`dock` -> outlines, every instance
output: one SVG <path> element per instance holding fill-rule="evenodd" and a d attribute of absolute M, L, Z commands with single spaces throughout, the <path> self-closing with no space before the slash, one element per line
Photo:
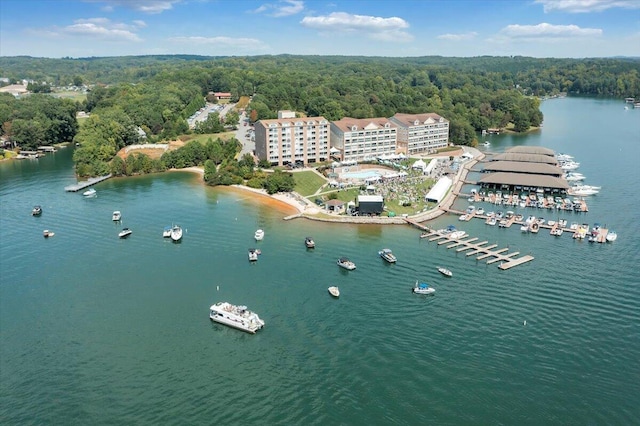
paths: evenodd
<path fill-rule="evenodd" d="M 67 186 L 63 189 L 68 192 L 76 192 L 96 184 L 106 180 L 113 176 L 109 173 L 108 175 L 92 178 L 87 179 L 89 180 L 79 182 L 75 184 Z"/>
<path fill-rule="evenodd" d="M 520 253 L 516 252 L 508 253 L 509 248 L 497 248 L 499 244 L 493 244 L 487 245 L 488 241 L 477 242 L 478 238 L 466 236 L 461 238 L 455 239 L 449 238 L 447 234 L 422 225 L 407 218 L 404 219 L 407 223 L 422 230 L 421 239 L 426 239 L 430 242 L 437 242 L 438 246 L 448 244 L 445 248 L 450 249 L 454 248 L 457 253 L 466 252 L 465 257 L 470 257 L 475 256 L 477 261 L 488 259 L 485 264 L 491 264 L 499 262 L 499 269 L 506 270 L 519 265 L 532 261 L 535 257 L 528 255 L 517 257 Z"/>

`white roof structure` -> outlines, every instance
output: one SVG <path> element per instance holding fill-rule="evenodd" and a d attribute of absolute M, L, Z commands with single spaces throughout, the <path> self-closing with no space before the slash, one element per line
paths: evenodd
<path fill-rule="evenodd" d="M 445 177 L 440 178 L 437 183 L 436 183 L 425 197 L 425 201 L 432 202 L 440 203 L 444 197 L 451 186 L 453 182 L 449 177 L 443 176 Z"/>
<path fill-rule="evenodd" d="M 438 161 L 437 159 L 432 159 L 423 171 L 423 173 L 428 175 L 429 174 L 432 172 L 436 165 L 437 165 Z"/>
<path fill-rule="evenodd" d="M 412 166 L 413 169 L 420 169 L 424 170 L 426 167 L 426 163 L 421 159 L 417 160 Z"/>
<path fill-rule="evenodd" d="M 383 202 L 383 196 L 381 195 L 358 195 L 358 203 L 365 202 Z"/>

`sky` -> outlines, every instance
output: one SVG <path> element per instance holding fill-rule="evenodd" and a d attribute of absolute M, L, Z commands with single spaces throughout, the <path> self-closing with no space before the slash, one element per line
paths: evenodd
<path fill-rule="evenodd" d="M 95 57 L 164 54 L 188 54 L 214 56 L 275 55 L 279 54 L 411 57 L 436 55 L 449 57 L 498 56 L 521 56 L 567 58 L 630 56 L 640 57 L 640 0 L 509 0 L 493 1 L 471 0 L 347 0 L 267 0 L 263 1 L 241 0 L 1 0 L 0 5 L 0 56 L 67 57 Z"/>

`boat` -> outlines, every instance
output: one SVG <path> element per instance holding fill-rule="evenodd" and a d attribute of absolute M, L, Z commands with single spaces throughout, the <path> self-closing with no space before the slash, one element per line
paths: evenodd
<path fill-rule="evenodd" d="M 214 321 L 252 334 L 264 327 L 265 323 L 257 314 L 247 309 L 247 307 L 240 305 L 236 306 L 227 302 L 218 302 L 210 307 L 210 319 Z"/>
<path fill-rule="evenodd" d="M 332 286 L 328 288 L 328 292 L 334 297 L 339 297 L 340 293 L 339 288 L 336 286 Z"/>
<path fill-rule="evenodd" d="M 43 233 L 44 238 L 48 238 L 54 236 L 55 234 L 55 233 L 48 230 L 44 230 Z"/>
<path fill-rule="evenodd" d="M 467 219 L 467 215 L 465 214 L 461 214 L 463 215 L 459 216 L 459 220 L 462 221 L 466 221 Z"/>
<path fill-rule="evenodd" d="M 305 240 L 305 244 L 307 248 L 315 248 L 315 243 L 312 237 L 306 237 Z"/>
<path fill-rule="evenodd" d="M 177 242 L 181 241 L 183 235 L 183 231 L 181 227 L 177 225 L 174 225 L 171 230 L 171 232 L 170 236 L 173 242 Z"/>
<path fill-rule="evenodd" d="M 492 144 L 488 141 L 486 141 L 482 144 L 485 146 L 489 146 Z"/>
<path fill-rule="evenodd" d="M 608 242 L 612 242 L 616 240 L 617 238 L 617 233 L 613 231 L 609 231 L 606 236 L 606 241 Z"/>
<path fill-rule="evenodd" d="M 255 248 L 250 248 L 248 251 L 248 257 L 249 261 L 257 261 L 258 259 L 258 254 L 259 254 Z"/>
<path fill-rule="evenodd" d="M 560 227 L 556 227 L 550 231 L 550 234 L 554 236 L 561 236 L 563 233 L 563 229 Z"/>
<path fill-rule="evenodd" d="M 112 220 L 115 221 L 120 221 L 121 219 L 121 212 L 119 211 L 114 211 L 112 215 Z"/>
<path fill-rule="evenodd" d="M 129 228 L 123 228 L 123 230 L 118 234 L 119 238 L 125 238 L 132 234 L 132 230 Z"/>
<path fill-rule="evenodd" d="M 467 235 L 465 231 L 459 230 L 451 232 L 447 236 L 448 238 L 454 240 L 452 239 L 457 239 L 465 237 Z"/>
<path fill-rule="evenodd" d="M 264 236 L 264 231 L 261 229 L 257 229 L 254 235 L 255 240 L 258 241 L 263 240 Z"/>
<path fill-rule="evenodd" d="M 412 291 L 417 294 L 431 294 L 435 293 L 435 289 L 429 286 L 428 284 L 424 283 L 419 283 L 417 280 L 416 283 Z"/>
<path fill-rule="evenodd" d="M 354 270 L 356 269 L 356 265 L 346 257 L 342 257 L 338 259 L 337 264 L 339 266 L 345 269 L 350 270 Z"/>
<path fill-rule="evenodd" d="M 173 227 L 171 226 L 166 226 L 163 231 L 163 237 L 166 238 L 170 238 L 171 236 L 171 232 Z"/>
<path fill-rule="evenodd" d="M 91 188 L 86 191 L 83 192 L 83 196 L 88 197 L 94 196 L 98 193 L 97 192 L 95 189 Z"/>
<path fill-rule="evenodd" d="M 385 249 L 380 250 L 378 253 L 381 258 L 390 263 L 396 263 L 397 259 L 390 249 L 385 248 Z"/>
<path fill-rule="evenodd" d="M 437 268 L 440 273 L 448 277 L 450 277 L 452 276 L 452 272 L 450 270 L 443 267 L 439 267 Z"/>
<path fill-rule="evenodd" d="M 524 224 L 526 225 L 521 225 L 520 229 L 521 231 L 526 233 L 529 232 L 529 225 L 528 225 Z"/>
<path fill-rule="evenodd" d="M 42 213 L 42 209 L 40 205 L 37 205 L 33 207 L 32 212 L 31 214 L 34 216 L 40 216 Z"/>
<path fill-rule="evenodd" d="M 497 221 L 496 217 L 494 216 L 495 217 L 490 217 L 486 220 L 486 224 L 492 226 L 496 225 Z"/>

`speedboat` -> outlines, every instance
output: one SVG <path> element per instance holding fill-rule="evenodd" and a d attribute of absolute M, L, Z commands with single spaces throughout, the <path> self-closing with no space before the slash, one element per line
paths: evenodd
<path fill-rule="evenodd" d="M 244 331 L 253 334 L 258 330 L 264 327 L 265 323 L 257 314 L 247 309 L 247 306 L 233 305 L 227 302 L 218 302 L 210 307 L 210 319 L 216 322 Z"/>
<path fill-rule="evenodd" d="M 95 189 L 91 188 L 86 191 L 83 192 L 83 196 L 88 197 L 94 196 L 98 193 L 97 192 Z"/>
<path fill-rule="evenodd" d="M 561 236 L 563 233 L 563 229 L 560 227 L 556 227 L 550 231 L 550 234 L 554 236 Z"/>
<path fill-rule="evenodd" d="M 248 257 L 249 261 L 257 261 L 258 259 L 258 253 L 256 249 L 254 248 L 250 248 L 248 251 Z"/>
<path fill-rule="evenodd" d="M 339 266 L 345 269 L 350 270 L 354 270 L 356 269 L 356 265 L 346 257 L 342 257 L 338 259 L 337 264 Z"/>
<path fill-rule="evenodd" d="M 613 231 L 609 231 L 607 234 L 606 239 L 607 242 L 612 242 L 616 240 L 617 238 L 617 233 Z"/>
<path fill-rule="evenodd" d="M 448 277 L 450 277 L 452 276 L 452 272 L 450 270 L 443 267 L 439 267 L 437 268 L 440 273 Z"/>
<path fill-rule="evenodd" d="M 260 229 L 257 229 L 254 235 L 255 240 L 258 241 L 263 240 L 264 236 L 264 230 Z"/>
<path fill-rule="evenodd" d="M 163 231 L 163 237 L 166 238 L 170 238 L 171 236 L 172 228 L 174 227 L 170 226 L 166 226 Z"/>
<path fill-rule="evenodd" d="M 132 230 L 128 228 L 123 228 L 123 230 L 118 234 L 119 238 L 125 238 L 132 234 Z"/>
<path fill-rule="evenodd" d="M 183 231 L 181 227 L 177 225 L 174 225 L 171 230 L 171 232 L 170 236 L 172 240 L 172 241 L 177 242 L 181 241 L 183 235 Z"/>
<path fill-rule="evenodd" d="M 486 146 L 486 147 L 491 145 L 492 144 L 488 141 L 486 141 L 482 144 L 485 146 Z"/>
<path fill-rule="evenodd" d="M 115 221 L 120 221 L 121 219 L 121 212 L 119 211 L 114 211 L 112 215 L 112 220 Z"/>
<path fill-rule="evenodd" d="M 312 237 L 306 237 L 305 240 L 305 244 L 307 248 L 315 248 L 315 243 Z"/>
<path fill-rule="evenodd" d="M 44 230 L 43 233 L 44 238 L 48 238 L 54 236 L 55 234 L 55 233 L 48 230 Z"/>
<path fill-rule="evenodd" d="M 385 249 L 380 250 L 378 253 L 381 258 L 390 263 L 396 263 L 397 259 L 390 249 L 385 248 Z"/>
<path fill-rule="evenodd" d="M 451 232 L 447 236 L 448 238 L 454 240 L 452 239 L 457 239 L 465 237 L 467 235 L 465 231 L 459 230 Z"/>
<path fill-rule="evenodd" d="M 489 217 L 486 222 L 486 224 L 493 226 L 496 225 L 497 221 L 496 217 L 495 216 L 493 217 Z"/>
<path fill-rule="evenodd" d="M 328 288 L 328 292 L 334 297 L 339 297 L 340 293 L 339 288 L 336 286 L 332 286 Z"/>
<path fill-rule="evenodd" d="M 32 212 L 31 214 L 34 216 L 40 216 L 42 213 L 42 209 L 40 205 L 37 205 L 33 207 Z"/>
<path fill-rule="evenodd" d="M 417 294 L 430 294 L 435 293 L 435 289 L 431 287 L 426 283 L 419 283 L 417 280 L 416 283 L 412 291 Z"/>

